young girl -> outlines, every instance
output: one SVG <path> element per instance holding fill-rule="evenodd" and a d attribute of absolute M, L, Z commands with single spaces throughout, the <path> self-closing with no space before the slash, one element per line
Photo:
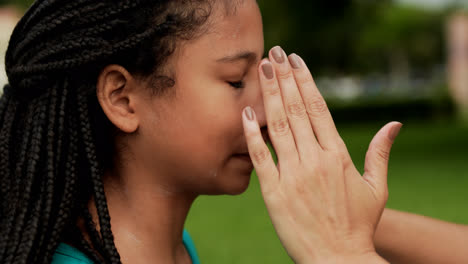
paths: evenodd
<path fill-rule="evenodd" d="M 63 0 L 38 0 L 30 8 L 14 30 L 6 57 L 6 67 L 9 80 L 0 103 L 0 142 L 1 204 L 0 263 L 198 263 L 193 244 L 184 229 L 184 222 L 193 201 L 201 194 L 239 194 L 246 190 L 254 163 L 261 180 L 263 194 L 277 231 L 290 256 L 297 262 L 316 260 L 332 251 L 313 251 L 318 241 L 332 241 L 329 250 L 348 246 L 361 248 L 366 258 L 382 260 L 375 254 L 367 254 L 373 249 L 372 236 L 385 202 L 384 163 L 377 159 L 382 142 L 393 140 L 399 124 L 389 125 L 380 132 L 369 159 L 381 165 L 369 168 L 372 174 L 362 180 L 355 170 L 342 170 L 353 167 L 326 108 L 303 61 L 296 55 L 289 57 L 278 47 L 270 51 L 269 59 L 261 60 L 264 50 L 261 15 L 255 0 L 123 0 L 119 1 Z M 361 187 L 359 194 L 373 213 L 363 214 L 358 207 L 348 218 L 335 213 L 335 224 L 313 229 L 306 220 L 314 216 L 300 206 L 318 200 L 308 195 L 306 180 L 311 173 L 341 177 L 356 177 L 352 184 Z M 267 125 L 282 166 L 274 166 L 264 144 L 267 137 Z M 338 227 L 348 243 L 336 244 L 334 239 L 323 240 L 320 235 Z M 332 205 L 345 204 L 357 196 L 335 191 L 326 193 L 338 196 L 339 200 L 328 200 Z M 365 239 L 348 240 L 350 230 L 358 230 Z M 298 175 L 280 183 L 277 177 L 293 172 Z M 304 119 L 305 109 L 314 119 Z M 299 156 L 307 166 L 299 167 Z M 370 220 L 353 222 L 355 217 Z M 344 221 L 358 223 L 338 225 Z M 379 183 L 370 188 L 368 182 Z M 346 162 L 337 162 L 343 157 Z"/>

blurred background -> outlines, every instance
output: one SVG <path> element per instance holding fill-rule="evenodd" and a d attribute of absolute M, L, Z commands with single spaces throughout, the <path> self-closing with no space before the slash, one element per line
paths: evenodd
<path fill-rule="evenodd" d="M 344 0 L 327 1 L 273 0 L 259 0 L 264 18 L 266 49 L 280 44 L 288 53 L 296 52 L 304 58 L 315 77 L 318 87 L 326 98 L 339 130 L 347 145 L 357 168 L 363 170 L 365 152 L 374 134 L 387 122 L 395 120 L 403 122 L 404 126 L 393 148 L 389 170 L 389 184 L 390 196 L 388 207 L 416 213 L 468 225 L 468 96 L 468 1 L 442 0 Z M 253 176 L 249 191 L 240 196 L 201 197 L 196 202 L 188 218 L 187 226 L 196 243 L 203 263 L 291 263 L 277 238 L 263 203 L 257 178 Z M 3 59 L 10 33 L 21 14 L 31 1 L 14 1 L 0 0 L 0 85 L 6 83 Z"/>

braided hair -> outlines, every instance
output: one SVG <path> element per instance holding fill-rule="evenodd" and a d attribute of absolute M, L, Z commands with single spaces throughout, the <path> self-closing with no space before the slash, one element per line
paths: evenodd
<path fill-rule="evenodd" d="M 96 94 L 96 83 L 100 72 L 106 65 L 119 64 L 133 74 L 158 80 L 152 86 L 155 95 L 162 93 L 175 84 L 173 78 L 163 75 L 164 65 L 170 55 L 174 53 L 179 41 L 194 39 L 206 26 L 214 1 L 204 0 L 36 0 L 13 31 L 5 61 L 9 84 L 5 86 L 0 102 L 0 263 L 50 263 L 55 250 L 60 242 L 68 241 L 97 263 L 122 263 L 114 242 L 102 178 L 105 170 L 113 166 L 115 128 L 105 115 L 99 105 Z M 88 208 L 91 199 L 95 202 L 99 223 L 94 223 Z M 87 236 L 80 230 L 78 223 L 85 227 Z"/>

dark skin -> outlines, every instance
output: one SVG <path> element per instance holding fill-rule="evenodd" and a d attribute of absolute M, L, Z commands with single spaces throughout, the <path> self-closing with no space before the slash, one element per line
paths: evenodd
<path fill-rule="evenodd" d="M 226 15 L 221 5 L 215 5 L 215 11 L 207 22 L 211 25 L 209 32 L 194 40 L 182 44 L 170 58 L 165 69 L 175 73 L 175 84 L 166 95 L 152 97 L 148 81 L 134 76 L 121 66 L 109 65 L 100 74 L 97 86 L 97 93 L 100 104 L 108 118 L 121 132 L 116 141 L 117 146 L 124 146 L 125 153 L 119 153 L 116 158 L 118 166 L 106 172 L 104 184 L 115 242 L 123 263 L 191 263 L 182 241 L 183 226 L 189 210 L 196 197 L 203 194 L 241 194 L 248 186 L 253 166 L 248 157 L 248 151 L 241 120 L 242 110 L 249 105 L 255 107 L 262 121 L 263 101 L 259 85 L 257 67 L 264 52 L 263 31 L 260 11 L 255 1 L 249 0 L 239 5 L 236 14 Z M 97 216 L 92 202 L 90 207 L 97 222 Z"/>
<path fill-rule="evenodd" d="M 299 263 L 386 263 L 376 254 L 372 239 L 387 198 L 386 181 L 388 153 L 401 124 L 392 123 L 384 127 L 376 136 L 369 149 L 364 177 L 357 172 L 335 127 L 332 118 L 303 61 L 300 69 L 293 68 L 292 55 L 282 63 L 275 60 L 274 50 L 270 51 L 269 58 L 261 61 L 264 46 L 261 15 L 255 0 L 244 0 L 235 14 L 226 16 L 220 5 L 210 19 L 211 29 L 200 38 L 180 45 L 165 67 L 168 73 L 174 72 L 176 83 L 166 95 L 152 97 L 148 81 L 134 76 L 121 66 L 109 65 L 101 72 L 97 85 L 97 93 L 101 107 L 109 119 L 120 131 L 115 143 L 125 149 L 125 153 L 117 153 L 115 158 L 117 166 L 106 172 L 104 181 L 115 242 L 123 263 L 191 263 L 190 258 L 182 242 L 183 226 L 192 203 L 201 194 L 241 194 L 248 187 L 251 171 L 255 167 L 259 176 L 265 201 L 277 233 L 291 258 Z M 261 131 L 268 123 L 269 133 L 279 157 L 279 165 L 274 167 L 264 145 L 265 133 Z M 274 74 L 273 80 L 266 78 L 263 66 L 271 62 Z M 248 106 L 253 110 L 255 123 L 250 122 L 243 110 Z M 99 221 L 92 201 L 89 205 L 95 222 Z M 287 126 L 278 125 L 286 119 Z"/>

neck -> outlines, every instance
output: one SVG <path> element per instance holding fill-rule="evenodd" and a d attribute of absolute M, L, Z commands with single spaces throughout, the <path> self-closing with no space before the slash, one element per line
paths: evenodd
<path fill-rule="evenodd" d="M 137 181 L 128 181 L 136 177 L 121 177 L 124 175 L 112 175 L 108 173 L 104 179 L 105 190 L 109 211 L 114 241 L 123 263 L 165 263 L 190 263 L 190 258 L 183 244 L 182 239 L 184 224 L 191 206 L 196 197 L 195 195 L 188 195 L 181 192 L 177 193 L 169 191 L 158 184 L 140 179 L 150 179 L 150 177 L 139 177 Z M 95 209 L 91 211 L 97 224 L 97 214 Z M 93 203 L 90 208 L 95 208 Z"/>

